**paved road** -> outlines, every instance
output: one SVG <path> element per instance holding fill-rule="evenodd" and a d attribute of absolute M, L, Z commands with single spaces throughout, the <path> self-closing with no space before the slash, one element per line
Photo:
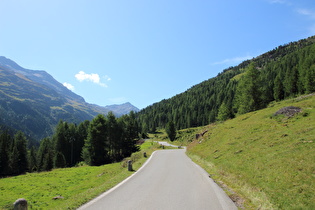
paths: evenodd
<path fill-rule="evenodd" d="M 222 209 L 227 210 L 238 209 L 225 193 L 210 179 L 205 171 L 191 161 L 186 155 L 184 149 L 179 149 L 175 150 L 162 150 L 155 152 L 147 163 L 132 176 L 117 187 L 104 194 L 87 204 L 79 209 L 89 209 L 93 210 L 100 209 L 127 210 L 186 210 L 192 210 L 196 209 L 200 210 L 209 209 L 218 210 Z"/>

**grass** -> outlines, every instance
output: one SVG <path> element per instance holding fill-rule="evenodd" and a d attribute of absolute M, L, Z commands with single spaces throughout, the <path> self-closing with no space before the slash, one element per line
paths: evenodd
<path fill-rule="evenodd" d="M 111 188 L 129 176 L 134 172 L 128 172 L 125 162 L 127 159 L 122 162 L 95 167 L 89 166 L 84 166 L 71 168 L 55 169 L 49 172 L 33 173 L 7 178 L 0 179 L 0 209 L 12 209 L 14 201 L 20 198 L 24 198 L 28 201 L 29 209 L 74 209 L 85 203 Z M 148 157 L 158 148 L 158 144 L 148 145 L 149 142 L 142 146 L 142 150 L 133 154 L 129 159 L 133 160 L 133 169 L 137 171 L 148 158 L 143 157 L 143 152 L 146 152 Z M 64 198 L 53 200 L 55 196 L 61 196 Z"/>
<path fill-rule="evenodd" d="M 188 146 L 188 155 L 196 162 L 206 169 L 213 179 L 223 186 L 233 200 L 238 201 L 240 207 L 247 209 L 315 209 L 315 149 L 314 145 L 315 139 L 315 95 L 312 96 L 278 102 L 272 104 L 266 109 L 239 116 L 237 118 L 220 123 L 208 125 L 199 129 L 199 133 L 204 130 L 208 130 L 201 141 L 197 139 Z M 273 113 L 286 106 L 296 106 L 302 108 L 302 112 L 291 118 L 286 117 L 282 115 L 274 118 Z"/>
<path fill-rule="evenodd" d="M 198 131 L 204 127 L 194 127 L 196 128 L 191 128 L 179 130 L 177 131 L 177 135 L 175 139 L 175 141 L 171 142 L 168 137 L 166 133 L 165 129 L 160 129 L 155 133 L 149 133 L 149 138 L 150 138 L 149 142 L 158 141 L 164 141 L 169 143 L 173 145 L 184 146 L 185 146 L 194 140 L 195 137 L 197 132 L 200 132 Z M 174 149 L 174 148 L 175 147 L 171 148 Z"/>

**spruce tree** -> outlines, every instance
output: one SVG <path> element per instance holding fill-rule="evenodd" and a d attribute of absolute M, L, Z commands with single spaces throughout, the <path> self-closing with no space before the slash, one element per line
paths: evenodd
<path fill-rule="evenodd" d="M 98 166 L 109 162 L 108 151 L 110 150 L 108 149 L 107 134 L 106 120 L 103 115 L 99 114 L 92 120 L 89 126 L 88 134 L 84 147 L 82 151 L 82 156 L 85 162 L 90 165 L 94 166 Z"/>
<path fill-rule="evenodd" d="M 37 152 L 35 147 L 34 146 L 30 149 L 28 158 L 29 168 L 29 172 L 33 172 L 37 171 Z"/>
<path fill-rule="evenodd" d="M 170 140 L 170 141 L 174 141 L 176 137 L 176 130 L 175 125 L 173 121 L 171 121 L 167 124 L 166 128 L 166 132 Z"/>
<path fill-rule="evenodd" d="M 310 93 L 315 92 L 315 64 L 314 64 L 306 71 L 306 75 L 304 83 L 305 85 L 306 93 Z"/>
<path fill-rule="evenodd" d="M 274 97 L 276 101 L 279 101 L 284 99 L 284 89 L 280 76 L 280 74 L 278 74 L 275 79 L 274 84 Z"/>
<path fill-rule="evenodd" d="M 232 114 L 230 108 L 224 103 L 222 103 L 218 111 L 218 114 L 217 119 L 220 121 L 224 121 L 232 117 Z"/>
<path fill-rule="evenodd" d="M 3 176 L 8 174 L 9 172 L 10 153 L 11 143 L 12 140 L 10 135 L 9 135 L 7 131 L 4 131 L 0 136 L 0 176 Z"/>
<path fill-rule="evenodd" d="M 64 168 L 66 165 L 66 161 L 64 156 L 61 152 L 57 152 L 54 158 L 54 167 L 57 168 Z"/>
<path fill-rule="evenodd" d="M 240 80 L 237 88 L 236 97 L 236 106 L 239 114 L 242 114 L 260 109 L 262 106 L 261 98 L 260 83 L 260 79 L 259 77 L 260 73 L 258 69 L 254 66 L 256 64 L 252 63 L 251 63 L 248 68 L 244 75 Z"/>
<path fill-rule="evenodd" d="M 16 156 L 18 157 L 11 157 L 14 159 L 16 158 L 16 160 L 13 160 L 14 161 L 12 162 L 17 161 L 17 165 L 18 167 L 16 170 L 18 174 L 20 174 L 25 173 L 28 169 L 28 162 L 27 145 L 27 141 L 25 135 L 20 131 L 18 131 L 16 135 L 14 137 L 14 143 L 13 150 L 17 149 L 17 153 L 14 151 L 12 152 L 12 156 L 18 155 Z M 13 166 L 15 163 L 11 166 L 13 167 L 15 166 Z"/>
<path fill-rule="evenodd" d="M 71 158 L 71 145 L 69 141 L 68 129 L 69 127 L 67 122 L 62 122 L 64 121 L 60 120 L 56 128 L 56 130 L 54 136 L 53 135 L 54 147 L 55 155 L 56 155 L 60 152 L 65 158 L 66 159 L 65 166 L 62 167 L 70 166 Z M 54 160 L 57 158 L 55 157 L 52 159 Z"/>
<path fill-rule="evenodd" d="M 48 171 L 52 169 L 53 167 L 53 153 L 54 153 L 53 149 L 53 145 L 50 139 L 49 138 L 45 138 L 41 140 L 39 150 L 38 148 L 37 157 L 37 170 L 40 171 Z"/>

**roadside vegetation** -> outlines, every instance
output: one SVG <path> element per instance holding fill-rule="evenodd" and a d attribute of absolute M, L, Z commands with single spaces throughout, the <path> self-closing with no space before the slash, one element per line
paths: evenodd
<path fill-rule="evenodd" d="M 270 104 L 268 108 L 238 116 L 234 119 L 223 122 L 219 122 L 202 127 L 192 129 L 187 129 L 178 132 L 178 136 L 184 135 L 188 143 L 187 154 L 197 163 L 206 170 L 217 183 L 223 187 L 232 199 L 237 203 L 240 208 L 251 209 L 315 209 L 315 121 L 315 95 L 312 94 L 293 99 L 289 99 L 281 102 L 274 102 Z M 285 114 L 273 115 L 282 108 L 290 106 L 301 108 L 301 112 L 296 113 L 294 116 L 286 116 Z M 196 139 L 196 134 L 204 133 L 204 135 Z M 179 141 L 183 137 L 178 137 Z"/>
<path fill-rule="evenodd" d="M 133 168 L 136 172 L 155 150 L 159 149 L 159 145 L 156 143 L 147 141 L 139 147 L 142 149 L 138 152 L 132 154 L 129 158 L 125 158 L 123 161 L 116 163 L 99 166 L 88 166 L 82 163 L 76 167 L 68 168 L 54 169 L 48 172 L 32 173 L 28 173 L 24 175 L 0 179 L 0 209 L 12 209 L 14 201 L 19 198 L 24 198 L 28 201 L 29 209 L 74 209 L 80 206 L 111 188 L 129 176 L 134 172 L 128 172 L 126 161 L 131 159 L 133 162 Z M 146 151 L 147 157 L 142 154 Z"/>

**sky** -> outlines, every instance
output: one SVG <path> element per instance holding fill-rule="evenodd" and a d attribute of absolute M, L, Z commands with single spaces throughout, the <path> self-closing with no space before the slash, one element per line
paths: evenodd
<path fill-rule="evenodd" d="M 75 93 L 85 98 L 87 102 L 103 106 L 128 102 L 141 109 L 159 101 L 170 98 L 201 82 L 214 77 L 228 67 L 237 65 L 243 61 L 258 56 L 279 46 L 315 35 L 315 0 L 172 0 L 0 0 L 0 56 L 4 56 L 16 62 L 24 68 L 35 70 L 44 70 Z"/>

